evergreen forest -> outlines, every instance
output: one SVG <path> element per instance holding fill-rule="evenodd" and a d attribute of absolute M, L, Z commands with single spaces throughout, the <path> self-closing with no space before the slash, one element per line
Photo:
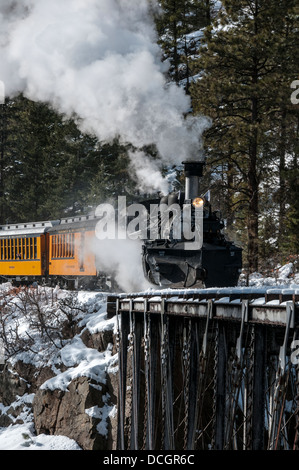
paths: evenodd
<path fill-rule="evenodd" d="M 210 190 L 212 207 L 221 211 L 228 236 L 244 248 L 244 266 L 248 272 L 266 271 L 299 256 L 299 94 L 294 87 L 294 82 L 299 89 L 298 31 L 299 9 L 296 0 L 170 0 L 161 0 L 159 10 L 153 9 L 158 41 L 163 53 L 162 60 L 169 63 L 167 80 L 176 82 L 191 97 L 193 115 L 210 116 L 212 124 L 204 135 L 204 147 L 206 158 L 205 174 L 202 184 L 202 193 Z M 100 203 L 125 195 L 132 201 L 139 195 L 129 170 L 128 147 L 118 141 L 106 142 L 80 132 L 74 121 L 59 114 L 45 103 L 33 102 L 21 95 L 16 97 L 6 97 L 4 104 L 0 104 L 0 224 L 53 219 L 88 213 Z M 179 180 L 181 168 L 177 168 Z"/>

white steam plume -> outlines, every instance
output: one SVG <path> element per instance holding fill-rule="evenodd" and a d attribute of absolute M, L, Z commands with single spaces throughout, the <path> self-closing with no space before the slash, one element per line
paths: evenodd
<path fill-rule="evenodd" d="M 101 140 L 108 141 L 118 135 L 122 142 L 133 144 L 137 149 L 150 144 L 156 144 L 161 162 L 168 164 L 180 164 L 183 160 L 200 157 L 201 134 L 209 122 L 203 118 L 184 118 L 190 107 L 190 100 L 181 89 L 174 84 L 165 84 L 165 67 L 160 60 L 161 54 L 156 42 L 155 29 L 150 19 L 148 0 L 0 0 L 0 80 L 4 82 L 7 96 L 13 96 L 21 92 L 31 100 L 47 102 L 60 112 L 69 116 L 77 116 L 79 125 L 82 131 L 95 134 Z"/>
<path fill-rule="evenodd" d="M 107 239 L 99 241 L 96 241 L 93 248 L 96 254 L 98 269 L 110 274 L 114 279 L 120 289 L 124 292 L 131 292 L 144 291 L 148 290 L 151 286 L 144 276 L 141 257 L 142 249 L 140 240 L 127 239 L 117 239 L 111 240 Z"/>
<path fill-rule="evenodd" d="M 131 169 L 136 176 L 139 184 L 139 188 L 142 193 L 147 193 L 153 190 L 157 192 L 161 191 L 164 195 L 169 192 L 169 187 L 167 179 L 163 177 L 160 170 L 159 165 L 156 161 L 152 161 L 147 155 L 140 151 L 130 152 L 129 154 L 131 161 Z"/>

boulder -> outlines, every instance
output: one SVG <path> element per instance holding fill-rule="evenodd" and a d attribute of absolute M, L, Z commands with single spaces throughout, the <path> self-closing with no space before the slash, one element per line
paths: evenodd
<path fill-rule="evenodd" d="M 114 411 L 114 405 L 110 397 L 107 386 L 97 384 L 87 377 L 80 377 L 73 380 L 69 385 L 66 391 L 57 389 L 51 390 L 42 388 L 38 390 L 34 398 L 33 407 L 35 426 L 37 434 L 63 435 L 75 440 L 83 450 L 99 450 L 110 449 L 114 446 L 113 442 L 111 422 L 108 411 Z M 114 413 L 111 414 L 113 419 Z"/>

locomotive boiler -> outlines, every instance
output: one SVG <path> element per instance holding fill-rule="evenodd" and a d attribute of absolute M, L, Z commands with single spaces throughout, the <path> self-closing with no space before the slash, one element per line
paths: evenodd
<path fill-rule="evenodd" d="M 142 258 L 144 275 L 152 284 L 163 287 L 175 288 L 194 287 L 228 287 L 237 285 L 242 266 L 242 249 L 227 239 L 223 233 L 224 223 L 212 208 L 208 198 L 200 195 L 200 179 L 203 174 L 204 161 L 189 161 L 183 162 L 185 178 L 185 191 L 172 193 L 160 199 L 160 205 L 178 205 L 182 208 L 181 217 L 183 217 L 184 209 L 189 206 L 191 210 L 191 222 L 198 207 L 202 208 L 201 241 L 197 248 L 191 244 L 189 238 L 185 240 L 183 231 L 180 239 L 173 235 L 174 231 L 170 230 L 167 238 L 160 234 L 154 239 L 144 240 Z M 191 230 L 196 231 L 194 223 Z"/>

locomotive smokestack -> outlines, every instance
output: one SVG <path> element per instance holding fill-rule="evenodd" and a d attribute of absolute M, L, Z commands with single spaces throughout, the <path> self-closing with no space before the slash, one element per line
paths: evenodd
<path fill-rule="evenodd" d="M 201 161 L 187 161 L 183 162 L 184 166 L 185 182 L 185 200 L 193 199 L 199 196 L 199 178 L 202 177 L 203 171 L 203 167 L 205 163 Z"/>

